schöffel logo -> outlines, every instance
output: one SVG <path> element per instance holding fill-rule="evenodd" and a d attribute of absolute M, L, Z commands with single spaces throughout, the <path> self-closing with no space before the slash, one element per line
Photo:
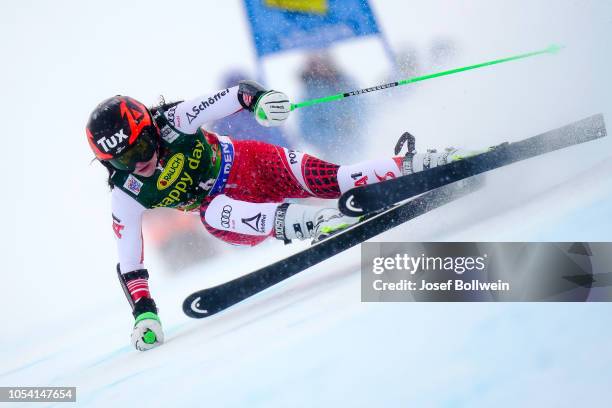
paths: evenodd
<path fill-rule="evenodd" d="M 222 97 L 229 93 L 229 89 L 225 89 L 224 91 L 218 93 L 203 100 L 197 105 L 193 106 L 192 109 L 193 114 L 189 112 L 185 112 L 188 119 L 190 125 L 198 116 L 201 112 L 205 110 L 210 106 L 212 106 L 215 102 L 219 101 Z"/>
<path fill-rule="evenodd" d="M 165 168 L 162 172 L 158 178 L 157 183 L 157 190 L 164 190 L 175 182 L 178 178 L 183 168 L 185 161 L 185 156 L 181 153 L 177 153 L 170 158 Z"/>

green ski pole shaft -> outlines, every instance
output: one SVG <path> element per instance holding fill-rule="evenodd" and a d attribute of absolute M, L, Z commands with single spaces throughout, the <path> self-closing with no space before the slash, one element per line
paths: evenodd
<path fill-rule="evenodd" d="M 310 100 L 291 105 L 291 111 L 295 109 L 338 100 L 367 93 L 378 91 L 404 85 L 444 76 L 450 75 L 466 71 L 526 58 L 544 54 L 551 54 L 556 53 L 563 47 L 556 45 L 551 45 L 545 49 L 504 58 L 463 67 L 426 75 L 402 80 L 385 84 L 353 91 Z"/>

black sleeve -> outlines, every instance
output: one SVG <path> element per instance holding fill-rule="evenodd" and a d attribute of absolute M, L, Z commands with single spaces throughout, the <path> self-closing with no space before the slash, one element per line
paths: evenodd
<path fill-rule="evenodd" d="M 255 104 L 261 95 L 267 91 L 263 86 L 256 82 L 251 80 L 244 80 L 239 82 L 238 99 L 242 107 L 250 111 L 254 111 Z"/>

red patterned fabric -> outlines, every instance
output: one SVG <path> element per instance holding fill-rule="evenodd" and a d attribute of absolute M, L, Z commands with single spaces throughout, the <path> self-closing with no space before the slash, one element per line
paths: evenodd
<path fill-rule="evenodd" d="M 257 141 L 233 141 L 235 150 L 235 159 L 224 192 L 227 196 L 239 200 L 251 202 L 281 202 L 287 198 L 303 198 L 311 196 L 295 181 L 289 170 L 284 164 L 282 158 L 285 153 L 281 147 Z"/>
<path fill-rule="evenodd" d="M 134 302 L 138 301 L 141 298 L 145 297 L 149 298 L 150 294 L 147 279 L 143 278 L 137 278 L 126 282 L 127 287 L 130 294 Z"/>
<path fill-rule="evenodd" d="M 340 190 L 337 178 L 337 173 L 339 166 L 335 164 L 323 161 L 315 157 L 306 154 L 302 165 L 302 169 L 305 181 L 308 187 L 316 197 L 323 198 L 339 198 L 340 194 Z"/>
<path fill-rule="evenodd" d="M 284 148 L 262 142 L 256 141 L 240 141 L 234 140 L 235 158 L 230 174 L 223 193 L 229 197 L 238 200 L 259 203 L 282 202 L 288 198 L 304 198 L 314 196 L 302 188 L 286 163 Z M 338 165 L 326 162 L 312 156 L 305 155 L 301 167 L 304 179 L 308 187 L 316 197 L 325 198 L 339 198 L 340 192 L 336 176 Z M 205 211 L 213 197 L 208 197 L 202 204 L 200 209 L 202 221 L 209 232 L 216 237 L 230 243 L 253 246 L 263 241 L 268 237 L 246 235 L 216 229 L 207 224 L 204 219 Z"/>

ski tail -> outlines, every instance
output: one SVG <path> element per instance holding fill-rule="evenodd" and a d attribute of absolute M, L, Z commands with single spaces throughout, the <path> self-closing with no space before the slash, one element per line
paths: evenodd
<path fill-rule="evenodd" d="M 542 155 L 554 151 L 601 138 L 607 135 L 603 114 L 598 114 L 568 125 L 536 136 L 512 143 L 504 143 L 486 152 L 469 157 L 427 170 L 377 183 L 351 189 L 344 193 L 339 200 L 339 209 L 346 215 L 355 217 L 361 216 L 433 189 L 520 161 Z"/>

